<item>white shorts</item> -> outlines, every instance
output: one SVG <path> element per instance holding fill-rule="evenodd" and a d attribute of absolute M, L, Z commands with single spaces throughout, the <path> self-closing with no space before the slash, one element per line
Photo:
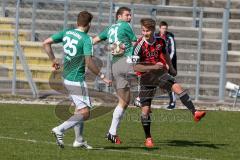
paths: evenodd
<path fill-rule="evenodd" d="M 64 79 L 64 84 L 68 92 L 70 97 L 71 97 L 76 107 L 76 109 L 81 109 L 87 107 L 93 108 L 92 107 L 92 106 L 88 92 L 87 85 L 85 81 L 81 82 L 77 82 L 71 81 Z"/>

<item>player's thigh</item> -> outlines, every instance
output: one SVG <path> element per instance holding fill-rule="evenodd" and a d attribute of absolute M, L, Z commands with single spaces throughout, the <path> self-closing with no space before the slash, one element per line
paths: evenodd
<path fill-rule="evenodd" d="M 127 106 L 129 104 L 130 100 L 130 88 L 119 88 L 121 89 L 117 89 L 117 95 L 119 99 L 119 103 Z"/>
<path fill-rule="evenodd" d="M 83 116 L 85 120 L 89 118 L 90 114 L 90 108 L 87 106 L 85 105 L 84 107 L 84 103 L 82 107 L 76 107 L 75 110 L 74 114 L 78 114 Z"/>
<path fill-rule="evenodd" d="M 169 92 L 173 91 L 172 90 L 172 86 L 176 83 L 176 81 L 174 77 L 167 73 L 163 74 L 161 77 L 160 75 L 159 82 L 159 87 L 168 91 Z"/>
<path fill-rule="evenodd" d="M 131 65 L 126 62 L 127 58 L 125 57 L 124 57 L 120 59 L 114 63 L 113 62 L 112 69 L 113 76 L 115 80 L 116 89 L 130 88 L 129 78 L 127 77 L 129 77 L 129 73 L 134 71 L 133 70 L 133 69 Z"/>
<path fill-rule="evenodd" d="M 90 98 L 88 94 L 88 92 L 87 85 L 85 81 L 80 82 L 76 82 L 65 80 L 64 79 L 64 83 L 69 95 L 74 103 L 76 107 L 78 110 L 86 107 L 87 106 L 91 108 L 92 107 Z"/>

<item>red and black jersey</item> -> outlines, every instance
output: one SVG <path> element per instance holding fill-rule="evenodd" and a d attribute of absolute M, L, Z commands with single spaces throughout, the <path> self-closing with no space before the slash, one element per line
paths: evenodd
<path fill-rule="evenodd" d="M 140 57 L 138 61 L 138 63 L 144 64 L 148 65 L 146 64 L 152 65 L 158 63 L 156 62 L 160 62 L 164 64 L 165 66 L 166 62 L 165 58 L 166 50 L 166 46 L 165 41 L 161 38 L 158 37 L 154 38 L 154 42 L 152 43 L 147 42 L 142 36 L 141 38 L 139 38 L 135 45 L 134 51 L 134 55 L 138 56 Z"/>
<path fill-rule="evenodd" d="M 147 42 L 144 37 L 140 37 L 142 38 L 139 38 L 135 45 L 134 50 L 134 54 L 135 56 L 139 56 L 139 58 L 137 62 L 138 63 L 146 65 L 153 65 L 159 62 L 163 63 L 163 65 L 166 65 L 166 61 L 165 57 L 166 51 L 166 46 L 165 42 L 162 38 L 158 37 L 156 37 L 154 38 L 154 42 L 152 43 Z"/>

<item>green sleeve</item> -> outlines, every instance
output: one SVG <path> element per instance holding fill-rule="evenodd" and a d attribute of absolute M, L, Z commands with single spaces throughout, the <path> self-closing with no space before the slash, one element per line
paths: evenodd
<path fill-rule="evenodd" d="M 61 31 L 57 33 L 52 35 L 51 37 L 55 43 L 58 43 L 62 42 L 63 36 L 65 32 L 66 31 Z"/>
<path fill-rule="evenodd" d="M 126 35 L 130 38 L 130 40 L 134 42 L 137 41 L 137 38 L 134 32 L 133 31 L 133 30 L 129 23 L 126 23 L 125 31 Z"/>
<path fill-rule="evenodd" d="M 106 40 L 107 38 L 109 27 L 108 27 L 104 29 L 98 36 L 101 40 Z"/>
<path fill-rule="evenodd" d="M 93 49 L 92 38 L 90 37 L 88 38 L 84 41 L 83 50 L 83 52 L 85 56 L 89 56 L 93 55 Z"/>

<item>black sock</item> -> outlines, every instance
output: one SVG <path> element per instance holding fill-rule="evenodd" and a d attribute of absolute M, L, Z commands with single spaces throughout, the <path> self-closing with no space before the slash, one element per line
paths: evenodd
<path fill-rule="evenodd" d="M 151 137 L 150 128 L 151 124 L 151 120 L 150 115 L 146 115 L 142 114 L 141 116 L 141 120 L 143 128 L 145 133 L 145 137 L 147 138 Z"/>
<path fill-rule="evenodd" d="M 180 98 L 181 102 L 192 112 L 193 116 L 196 110 L 193 104 L 191 99 L 187 93 L 185 92 L 184 92 L 180 94 Z"/>

